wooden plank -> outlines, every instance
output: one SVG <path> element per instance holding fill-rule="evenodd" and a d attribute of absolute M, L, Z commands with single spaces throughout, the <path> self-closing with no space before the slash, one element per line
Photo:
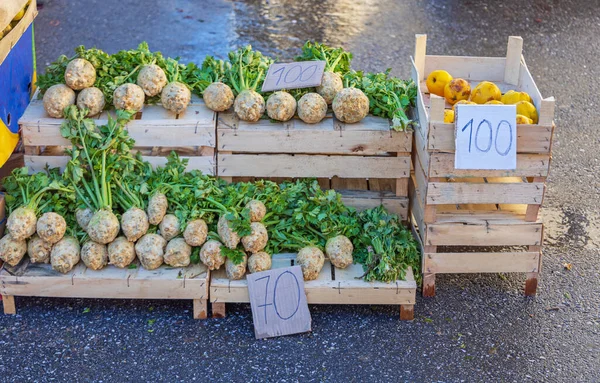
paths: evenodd
<path fill-rule="evenodd" d="M 418 74 L 418 76 L 414 79 L 417 84 L 422 80 L 426 78 L 428 74 L 425 73 L 426 52 L 427 34 L 416 34 L 415 39 L 414 64 L 413 64 Z"/>
<path fill-rule="evenodd" d="M 302 155 L 288 155 L 276 154 L 270 155 L 228 154 L 218 153 L 219 175 L 227 177 L 238 176 L 273 177 L 326 177 L 365 178 L 375 175 L 382 178 L 395 178 L 408 177 L 410 170 L 410 161 L 408 157 L 368 157 L 346 156 Z"/>
<path fill-rule="evenodd" d="M 529 71 L 527 66 L 523 57 L 521 57 L 521 66 L 520 70 L 518 90 L 526 92 L 531 96 L 533 103 L 536 107 L 538 111 L 542 109 L 542 97 L 533 77 Z M 544 122 L 547 124 L 547 121 Z"/>
<path fill-rule="evenodd" d="M 485 225 L 467 225 L 460 223 L 432 223 L 427 226 L 425 245 L 444 246 L 497 246 L 540 245 L 542 242 L 542 224 L 538 223 L 514 225 L 498 224 L 492 223 Z"/>
<path fill-rule="evenodd" d="M 498 203 L 503 204 L 541 204 L 544 193 L 544 183 L 474 183 L 452 182 L 430 182 L 428 187 L 426 203 L 435 205 L 442 204 L 485 204 L 490 203 L 494 204 Z"/>
<path fill-rule="evenodd" d="M 429 122 L 428 113 L 424 103 L 423 96 L 424 89 L 423 91 L 421 84 L 421 76 L 423 76 L 422 72 L 417 68 L 415 62 L 411 59 L 411 77 L 417 86 L 416 114 L 417 122 L 418 122 L 415 127 L 415 132 L 424 138 L 427 137 L 428 132 Z"/>
<path fill-rule="evenodd" d="M 433 152 L 430 157 L 430 164 L 429 177 L 508 177 L 512 176 L 533 177 L 547 177 L 549 170 L 550 155 L 546 154 L 517 154 L 517 168 L 514 170 L 467 170 L 455 169 L 455 155 L 452 153 Z"/>
<path fill-rule="evenodd" d="M 423 137 L 419 134 L 414 134 L 414 149 L 411 156 L 413 163 L 416 167 L 417 160 L 416 162 L 416 158 L 425 174 L 429 174 L 429 170 L 430 162 L 431 158 L 430 153 L 427 149 L 427 139 Z"/>
<path fill-rule="evenodd" d="M 10 23 L 14 18 L 27 4 L 30 0 L 7 0 L 0 3 L 0 31 L 4 30 Z"/>
<path fill-rule="evenodd" d="M 38 13 L 37 11 L 36 2 L 32 1 L 23 17 L 15 27 L 5 36 L 0 40 L 0 63 L 4 62 L 4 61 L 9 54 L 12 49 L 17 43 L 21 37 L 29 27 Z M 4 25 L 1 30 L 5 29 Z"/>
<path fill-rule="evenodd" d="M 418 228 L 420 237 L 424 239 L 425 231 L 426 233 L 425 226 L 423 215 L 423 207 L 419 203 L 418 199 L 416 196 L 416 191 L 413 177 L 409 185 L 409 199 L 410 207 L 411 219 L 415 224 Z"/>
<path fill-rule="evenodd" d="M 358 178 L 348 178 L 332 177 L 330 181 L 331 189 L 338 190 L 356 190 L 354 191 L 363 190 L 368 190 L 368 182 L 366 179 Z"/>
<path fill-rule="evenodd" d="M 423 282 L 422 293 L 423 297 L 431 297 L 435 296 L 435 274 L 431 273 L 424 273 L 423 276 Z"/>
<path fill-rule="evenodd" d="M 518 85 L 519 81 L 520 67 L 520 63 L 522 55 L 523 39 L 519 36 L 509 36 L 507 47 L 507 52 L 504 76 L 504 82 L 515 85 Z"/>
<path fill-rule="evenodd" d="M 481 57 L 459 56 L 449 56 L 427 55 L 425 61 L 425 65 L 423 79 L 425 79 L 429 73 L 435 70 L 446 70 L 455 78 L 462 78 L 470 81 L 485 80 L 495 82 L 499 82 L 504 80 L 506 57 Z"/>
<path fill-rule="evenodd" d="M 16 313 L 16 308 L 14 298 L 14 296 L 10 295 L 6 295 L 2 294 L 2 298 L 4 314 L 11 315 L 15 315 Z"/>
<path fill-rule="evenodd" d="M 354 207 L 357 211 L 361 211 L 383 205 L 387 211 L 400 217 L 403 222 L 408 219 L 408 197 L 398 197 L 394 194 L 389 192 L 357 191 L 351 191 L 343 190 L 338 192 L 342 195 L 342 202 L 347 206 Z"/>
<path fill-rule="evenodd" d="M 194 299 L 193 302 L 193 318 L 196 319 L 206 319 L 208 315 L 207 312 L 207 299 Z"/>
<path fill-rule="evenodd" d="M 481 273 L 520 272 L 538 272 L 539 252 L 469 252 L 463 253 L 428 253 L 424 254 L 425 261 L 424 272 L 429 273 Z"/>
<path fill-rule="evenodd" d="M 432 122 L 444 122 L 444 112 L 446 103 L 445 99 L 436 95 L 431 95 L 430 116 L 430 130 Z"/>
<path fill-rule="evenodd" d="M 549 125 L 553 125 L 554 116 L 555 110 L 555 102 L 554 97 L 550 97 L 545 99 L 541 100 L 540 108 L 538 111 L 538 124 Z"/>
<path fill-rule="evenodd" d="M 222 302 L 213 302 L 211 305 L 212 313 L 212 317 L 215 318 L 224 318 L 226 315 L 226 304 Z"/>
<path fill-rule="evenodd" d="M 402 320 L 406 320 L 410 321 L 414 320 L 414 305 L 401 305 L 400 308 L 400 319 Z"/>

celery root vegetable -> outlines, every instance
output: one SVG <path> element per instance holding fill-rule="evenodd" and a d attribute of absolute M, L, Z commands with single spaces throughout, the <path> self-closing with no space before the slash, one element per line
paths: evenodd
<path fill-rule="evenodd" d="M 221 253 L 221 248 L 222 244 L 218 241 L 214 240 L 209 240 L 201 247 L 199 256 L 202 263 L 207 266 L 209 270 L 215 270 L 220 268 L 225 262 L 225 257 Z"/>
<path fill-rule="evenodd" d="M 118 235 L 120 228 L 119 220 L 111 210 L 105 209 L 97 211 L 92 217 L 89 223 L 87 232 L 91 240 L 103 244 L 111 243 Z"/>
<path fill-rule="evenodd" d="M 147 210 L 149 223 L 153 225 L 158 225 L 163 219 L 166 214 L 168 207 L 168 202 L 167 198 L 165 194 L 161 192 L 156 192 L 149 198 Z"/>
<path fill-rule="evenodd" d="M 306 123 L 312 124 L 320 122 L 325 116 L 327 111 L 327 104 L 321 95 L 314 93 L 308 93 L 303 96 L 298 102 L 297 108 L 298 116 L 300 119 Z"/>
<path fill-rule="evenodd" d="M 116 109 L 121 110 L 126 110 L 137 111 L 141 110 L 144 104 L 145 98 L 145 94 L 142 88 L 135 84 L 128 83 L 120 86 L 116 88 L 113 94 L 113 104 Z"/>
<path fill-rule="evenodd" d="M 30 237 L 35 233 L 37 220 L 36 214 L 33 209 L 26 207 L 19 207 L 10 214 L 7 221 L 6 228 L 14 240 L 24 240 Z"/>
<path fill-rule="evenodd" d="M 64 274 L 70 271 L 80 260 L 80 247 L 79 243 L 75 237 L 66 236 L 57 243 L 56 243 L 52 249 L 50 258 L 51 264 L 53 269 Z"/>
<path fill-rule="evenodd" d="M 64 76 L 66 85 L 75 90 L 81 90 L 93 86 L 96 80 L 96 71 L 93 65 L 87 60 L 80 58 L 76 58 L 67 65 Z"/>
<path fill-rule="evenodd" d="M 145 234 L 149 228 L 149 224 L 147 215 L 145 211 L 141 209 L 136 207 L 132 207 L 125 212 L 122 216 L 121 221 L 121 228 L 126 237 L 128 241 L 135 242 Z"/>
<path fill-rule="evenodd" d="M 331 105 L 335 97 L 343 88 L 343 81 L 341 75 L 337 73 L 325 71 L 327 72 L 324 72 L 321 85 L 316 87 L 316 92 L 321 95 L 328 105 Z"/>
<path fill-rule="evenodd" d="M 18 240 L 13 238 L 11 234 L 8 234 L 0 239 L 0 259 L 6 263 L 11 266 L 15 266 L 20 263 L 27 251 L 27 242 L 23 239 Z"/>
<path fill-rule="evenodd" d="M 134 243 L 127 240 L 127 238 L 123 236 L 118 237 L 108 245 L 108 259 L 110 264 L 115 266 L 119 268 L 123 268 L 127 267 L 135 260 L 136 254 Z"/>
<path fill-rule="evenodd" d="M 186 227 L 183 233 L 184 238 L 186 243 L 191 246 L 202 246 L 206 241 L 208 233 L 208 227 L 205 221 L 201 219 L 196 219 L 187 223 Z"/>
<path fill-rule="evenodd" d="M 341 235 L 328 239 L 325 247 L 326 253 L 331 262 L 335 267 L 340 268 L 345 268 L 353 263 L 353 255 L 352 255 L 354 248 L 352 243 L 346 236 Z"/>
<path fill-rule="evenodd" d="M 251 228 L 251 233 L 248 235 L 241 238 L 241 241 L 245 251 L 252 253 L 256 253 L 262 250 L 266 247 L 268 240 L 268 235 L 266 227 L 262 223 L 258 222 L 253 222 L 250 224 Z"/>
<path fill-rule="evenodd" d="M 140 238 L 135 245 L 135 251 L 140 262 L 143 267 L 148 270 L 152 270 L 161 266 L 164 260 L 164 253 L 167 242 L 163 237 L 157 234 L 147 234 Z"/>
<path fill-rule="evenodd" d="M 75 92 L 70 88 L 63 84 L 52 85 L 44 94 L 43 99 L 44 108 L 50 117 L 57 118 L 64 118 L 64 110 L 69 106 L 75 104 L 76 98 Z"/>
<path fill-rule="evenodd" d="M 369 111 L 369 99 L 360 89 L 354 88 L 345 88 L 336 95 L 332 105 L 333 110 L 337 119 L 346 123 L 353 123 L 361 121 L 365 117 L 366 117 Z"/>
<path fill-rule="evenodd" d="M 236 114 L 242 121 L 255 122 L 261 118 L 265 111 L 265 102 L 263 97 L 257 92 L 253 90 L 247 89 L 241 92 L 236 98 L 234 104 L 234 110 Z"/>
<path fill-rule="evenodd" d="M 94 212 L 89 208 L 77 208 L 75 213 L 76 217 L 76 220 L 79 226 L 85 231 L 86 231 L 90 221 L 93 216 Z"/>
<path fill-rule="evenodd" d="M 164 87 L 161 93 L 161 102 L 164 108 L 172 112 L 177 114 L 181 113 L 186 110 L 191 100 L 191 92 L 189 88 L 184 84 L 180 82 L 171 82 Z"/>
<path fill-rule="evenodd" d="M 180 228 L 180 223 L 178 218 L 173 214 L 166 214 L 163 219 L 159 225 L 160 235 L 167 241 L 169 241 L 177 236 L 181 233 Z"/>
<path fill-rule="evenodd" d="M 42 239 L 36 234 L 31 237 L 28 241 L 27 246 L 27 254 L 29 258 L 32 263 L 50 263 L 50 255 L 52 248 L 52 244 Z"/>
<path fill-rule="evenodd" d="M 247 262 L 247 257 L 248 256 L 244 255 L 242 260 L 239 264 L 235 264 L 230 258 L 227 258 L 225 263 L 226 269 L 226 274 L 230 280 L 237 280 L 242 279 L 246 272 Z"/>
<path fill-rule="evenodd" d="M 316 280 L 320 272 L 323 267 L 325 258 L 323 252 L 318 248 L 314 246 L 309 246 L 301 249 L 298 253 L 296 259 L 296 264 L 300 266 L 303 272 L 304 280 Z"/>
<path fill-rule="evenodd" d="M 83 244 L 81 251 L 81 259 L 88 268 L 94 270 L 100 270 L 108 264 L 108 250 L 106 245 L 97 243 L 92 241 L 88 241 Z"/>
<path fill-rule="evenodd" d="M 186 243 L 186 241 L 182 238 L 174 238 L 168 242 L 165 252 L 164 257 L 164 262 L 168 265 L 172 267 L 185 267 L 190 264 L 190 260 L 192 249 L 192 247 Z"/>
<path fill-rule="evenodd" d="M 65 219 L 60 215 L 56 213 L 52 212 L 47 212 L 42 215 L 37 221 L 36 227 L 38 236 L 43 240 L 51 244 L 56 243 L 62 239 L 65 234 L 67 228 Z"/>
<path fill-rule="evenodd" d="M 229 86 L 221 82 L 213 82 L 204 90 L 203 95 L 203 99 L 205 103 L 208 108 L 214 111 L 220 112 L 228 110 L 233 105 L 235 98 L 234 94 Z"/>
<path fill-rule="evenodd" d="M 251 200 L 246 204 L 246 208 L 248 208 L 250 212 L 250 218 L 251 222 L 258 222 L 262 221 L 266 214 L 266 208 L 263 202 L 262 202 L 258 200 Z"/>
<path fill-rule="evenodd" d="M 269 270 L 271 269 L 272 263 L 271 256 L 267 253 L 263 251 L 252 254 L 248 259 L 248 269 L 250 273 L 254 273 Z"/>
<path fill-rule="evenodd" d="M 290 93 L 282 91 L 278 91 L 270 95 L 267 100 L 266 108 L 268 116 L 272 119 L 280 121 L 288 121 L 295 115 L 296 111 L 297 103 L 294 97 Z"/>
<path fill-rule="evenodd" d="M 149 97 L 153 97 L 161 93 L 161 92 L 167 83 L 167 77 L 163 69 L 155 64 L 149 64 L 142 67 L 138 75 L 137 80 L 137 85 L 141 87 L 145 94 Z"/>
<path fill-rule="evenodd" d="M 143 197 L 139 191 L 140 187 L 139 184 L 141 179 L 136 178 L 138 175 L 125 175 L 123 180 L 115 179 L 115 183 L 117 187 L 114 194 L 124 212 L 121 217 L 121 229 L 129 242 L 135 242 L 145 234 L 149 228 L 149 222 L 147 214 L 144 209 Z"/>
<path fill-rule="evenodd" d="M 240 237 L 237 232 L 232 229 L 228 220 L 225 215 L 221 215 L 218 221 L 217 226 L 217 231 L 219 236 L 223 242 L 226 247 L 230 249 L 235 249 L 240 241 Z"/>
<path fill-rule="evenodd" d="M 99 114 L 104 109 L 105 105 L 105 101 L 104 96 L 101 90 L 95 87 L 90 87 L 82 90 L 77 96 L 77 106 L 81 109 L 87 109 L 88 111 L 87 116 L 94 116 Z"/>

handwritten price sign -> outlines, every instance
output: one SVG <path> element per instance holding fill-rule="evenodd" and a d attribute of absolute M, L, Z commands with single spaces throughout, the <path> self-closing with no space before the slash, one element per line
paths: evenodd
<path fill-rule="evenodd" d="M 306 299 L 303 276 L 300 266 L 285 267 L 247 275 L 247 280 L 256 338 L 258 339 L 292 334 L 306 332 L 311 330 L 311 318 Z"/>
<path fill-rule="evenodd" d="M 455 169 L 509 170 L 516 169 L 516 105 L 464 105 L 458 104 L 456 108 L 455 157 Z"/>
<path fill-rule="evenodd" d="M 321 85 L 323 75 L 325 66 L 325 61 L 306 61 L 302 62 L 282 63 L 273 64 L 270 66 L 262 86 L 262 92 L 284 89 L 291 89 L 313 87 Z"/>

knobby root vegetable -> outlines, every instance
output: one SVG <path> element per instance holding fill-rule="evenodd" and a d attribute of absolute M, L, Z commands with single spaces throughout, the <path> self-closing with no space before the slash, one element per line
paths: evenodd
<path fill-rule="evenodd" d="M 175 215 L 171 214 L 166 214 L 163 219 L 159 225 L 160 234 L 163 236 L 166 241 L 169 241 L 175 237 L 180 234 L 180 223 L 178 219 Z"/>
<path fill-rule="evenodd" d="M 52 244 L 56 243 L 62 239 L 66 231 L 66 222 L 64 218 L 60 215 L 56 213 L 52 212 L 47 212 L 42 215 L 37 221 L 36 228 L 37 226 L 37 233 L 40 238 Z"/>
<path fill-rule="evenodd" d="M 23 258 L 27 251 L 27 244 L 24 239 L 18 240 L 13 238 L 11 234 L 6 234 L 0 241 L 0 259 L 6 263 L 11 266 L 16 266 Z"/>
<path fill-rule="evenodd" d="M 36 215 L 34 210 L 30 208 L 22 206 L 14 210 L 9 216 L 7 220 L 6 227 L 12 238 L 16 240 L 24 240 L 30 237 L 35 233 L 37 220 Z"/>
<path fill-rule="evenodd" d="M 225 262 L 226 270 L 226 274 L 230 280 L 237 280 L 242 279 L 246 272 L 247 262 L 247 256 L 244 254 L 242 262 L 236 265 L 228 257 Z"/>
<path fill-rule="evenodd" d="M 76 212 L 76 218 L 77 222 L 82 229 L 87 232 L 87 229 L 90 221 L 94 214 L 94 213 L 91 209 L 87 208 L 83 209 L 77 209 Z"/>
<path fill-rule="evenodd" d="M 141 87 L 135 84 L 128 83 L 120 86 L 114 91 L 113 98 L 113 104 L 116 109 L 137 111 L 141 110 L 144 104 L 145 98 L 145 94 Z"/>
<path fill-rule="evenodd" d="M 262 250 L 266 247 L 268 240 L 268 235 L 266 227 L 262 223 L 258 222 L 252 222 L 250 225 L 252 230 L 250 234 L 241 238 L 242 245 L 247 252 L 254 253 L 258 252 Z"/>
<path fill-rule="evenodd" d="M 82 90 L 77 97 L 77 105 L 79 109 L 87 108 L 89 111 L 87 116 L 94 116 L 99 114 L 104 109 L 105 105 L 105 99 L 103 94 L 101 90 L 95 87 L 91 87 Z"/>
<path fill-rule="evenodd" d="M 209 270 L 215 270 L 220 268 L 225 262 L 225 257 L 221 253 L 221 248 L 222 244 L 215 240 L 209 240 L 201 247 L 199 257 L 203 264 L 206 265 Z"/>
<path fill-rule="evenodd" d="M 333 265 L 338 268 L 345 268 L 353 263 L 353 255 L 352 255 L 354 248 L 352 242 L 345 236 L 340 235 L 329 239 L 326 244 L 325 250 L 328 257 Z"/>
<path fill-rule="evenodd" d="M 342 79 L 340 74 L 334 72 L 330 72 L 326 71 L 323 75 L 321 85 L 316 87 L 316 92 L 322 96 L 328 105 L 331 105 L 337 93 L 341 91 L 344 88 Z"/>
<path fill-rule="evenodd" d="M 157 234 L 146 234 L 135 244 L 135 251 L 140 262 L 143 267 L 148 270 L 156 269 L 162 265 L 164 258 L 164 253 L 167 242 L 163 237 Z"/>
<path fill-rule="evenodd" d="M 52 248 L 52 244 L 42 239 L 36 234 L 32 236 L 29 240 L 27 244 L 27 253 L 32 263 L 50 263 L 50 256 Z"/>
<path fill-rule="evenodd" d="M 240 238 L 238 234 L 232 230 L 229 226 L 229 222 L 223 214 L 219 219 L 217 226 L 217 230 L 218 234 L 222 241 L 225 246 L 230 249 L 235 249 L 240 242 Z"/>
<path fill-rule="evenodd" d="M 251 222 L 258 222 L 262 221 L 266 214 L 266 208 L 263 202 L 262 202 L 258 200 L 252 200 L 247 203 L 245 207 L 249 209 L 250 213 L 250 218 Z"/>
<path fill-rule="evenodd" d="M 171 82 L 164 87 L 161 93 L 161 102 L 164 108 L 172 112 L 177 114 L 181 113 L 186 110 L 191 100 L 191 92 L 189 88 L 184 84 L 179 82 Z"/>
<path fill-rule="evenodd" d="M 265 111 L 265 102 L 263 97 L 255 91 L 247 89 L 239 93 L 234 102 L 234 110 L 239 119 L 250 122 L 256 122 L 261 118 Z"/>
<path fill-rule="evenodd" d="M 66 107 L 75 104 L 76 96 L 74 90 L 63 84 L 52 85 L 49 89 L 47 89 L 43 97 L 43 105 L 48 115 L 54 118 L 64 118 L 63 112 Z"/>
<path fill-rule="evenodd" d="M 164 262 L 168 265 L 174 267 L 185 267 L 190 264 L 190 260 L 192 249 L 192 247 L 185 242 L 184 238 L 175 238 L 167 243 L 165 254 L 164 257 Z"/>
<path fill-rule="evenodd" d="M 80 260 L 80 245 L 76 238 L 70 236 L 66 236 L 53 246 L 50 257 L 52 268 L 57 271 L 64 274 L 70 271 Z"/>
<path fill-rule="evenodd" d="M 313 246 L 309 246 L 301 249 L 298 253 L 296 259 L 296 264 L 300 266 L 302 270 L 304 279 L 305 281 L 317 279 L 320 272 L 323 267 L 324 263 L 324 255 L 322 251 L 318 248 Z"/>
<path fill-rule="evenodd" d="M 136 254 L 136 250 L 133 242 L 128 241 L 126 237 L 120 236 L 108 245 L 108 255 L 109 263 L 114 266 L 119 268 L 123 268 L 127 267 L 135 260 Z"/>
<path fill-rule="evenodd" d="M 204 244 L 207 238 L 208 230 L 207 224 L 204 220 L 200 219 L 189 221 L 184 231 L 183 236 L 187 244 L 191 246 L 200 246 Z"/>
<path fill-rule="evenodd" d="M 81 90 L 93 86 L 96 80 L 96 71 L 93 65 L 85 59 L 78 58 L 73 60 L 67 65 L 64 76 L 66 85 L 75 90 Z"/>
<path fill-rule="evenodd" d="M 168 202 L 166 196 L 162 193 L 156 193 L 150 197 L 147 208 L 148 216 L 149 223 L 153 225 L 158 225 L 163 219 L 166 213 L 168 206 Z"/>
<path fill-rule="evenodd" d="M 158 95 L 163 89 L 167 83 L 167 78 L 164 70 L 157 65 L 151 64 L 143 67 L 140 71 L 137 78 L 137 85 L 140 86 L 146 95 L 146 96 L 151 97 Z"/>
<path fill-rule="evenodd" d="M 264 252 L 258 252 L 251 255 L 248 259 L 248 269 L 250 273 L 254 273 L 269 270 L 271 269 L 272 263 L 271 257 L 268 253 Z"/>
<path fill-rule="evenodd" d="M 112 211 L 104 209 L 100 209 L 92 217 L 88 225 L 87 232 L 91 240 L 103 244 L 107 244 L 113 241 L 118 235 L 120 227 L 118 219 Z"/>
<path fill-rule="evenodd" d="M 354 88 L 345 88 L 338 93 L 335 97 L 332 106 L 332 108 L 337 119 L 345 123 L 355 123 L 360 121 L 367 116 L 369 109 L 369 99 L 360 89 Z"/>
<path fill-rule="evenodd" d="M 205 103 L 208 108 L 214 111 L 220 112 L 228 110 L 233 105 L 235 98 L 231 88 L 227 85 L 221 82 L 213 82 L 204 90 L 203 95 L 203 99 Z"/>
<path fill-rule="evenodd" d="M 81 253 L 81 258 L 85 265 L 89 268 L 93 270 L 99 270 L 108 264 L 108 251 L 106 245 L 97 243 L 92 241 L 88 241 L 82 246 Z"/>
<path fill-rule="evenodd" d="M 297 110 L 299 118 L 306 123 L 312 124 L 320 122 L 325 116 L 327 111 L 327 104 L 321 95 L 314 93 L 307 93 L 298 101 Z"/>
<path fill-rule="evenodd" d="M 291 119 L 294 115 L 296 111 L 297 103 L 295 99 L 292 95 L 287 92 L 282 91 L 278 91 L 269 96 L 266 106 L 267 113 L 270 118 L 275 120 L 282 121 L 287 121 Z"/>
<path fill-rule="evenodd" d="M 140 238 L 146 233 L 149 227 L 148 217 L 145 211 L 141 209 L 136 207 L 132 207 L 123 214 L 121 218 L 121 228 L 126 237 L 128 241 L 133 242 L 137 241 Z"/>

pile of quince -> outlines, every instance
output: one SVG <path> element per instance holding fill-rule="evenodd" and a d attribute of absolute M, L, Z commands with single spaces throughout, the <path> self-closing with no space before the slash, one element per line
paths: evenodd
<path fill-rule="evenodd" d="M 22 19 L 25 14 L 27 8 L 26 4 L 25 7 L 18 12 L 9 24 L 3 29 L 5 30 L 0 31 L 0 39 L 1 39 L 11 31 L 14 26 Z"/>
<path fill-rule="evenodd" d="M 532 102 L 530 95 L 525 92 L 510 90 L 503 94 L 501 92 L 497 85 L 489 81 L 481 81 L 475 88 L 471 89 L 470 83 L 461 78 L 453 78 L 447 71 L 441 70 L 435 70 L 428 75 L 426 82 L 427 87 L 430 93 L 445 98 L 448 103 L 453 105 L 452 109 L 446 109 L 444 112 L 444 123 L 453 123 L 455 107 L 458 104 L 478 104 L 509 105 L 516 104 L 517 112 L 517 124 L 538 124 L 538 114 L 536 109 Z"/>

